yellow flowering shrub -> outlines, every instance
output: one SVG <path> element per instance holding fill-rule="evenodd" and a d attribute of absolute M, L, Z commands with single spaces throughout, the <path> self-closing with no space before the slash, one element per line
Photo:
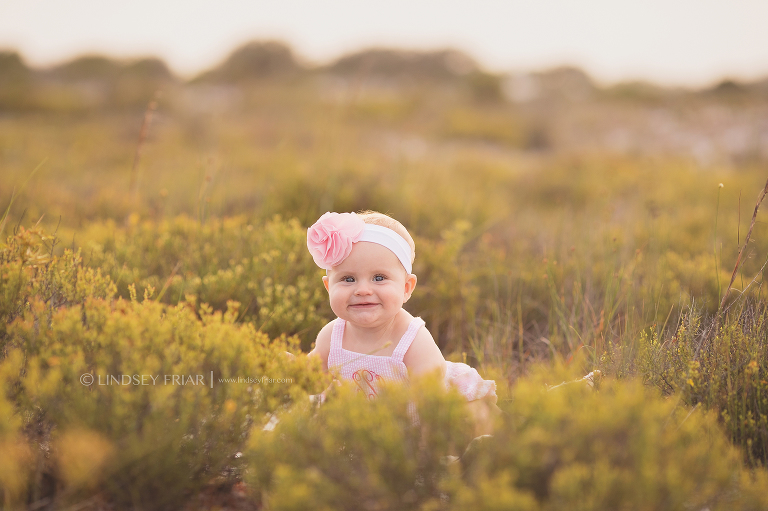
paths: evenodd
<path fill-rule="evenodd" d="M 743 449 L 746 460 L 752 465 L 768 465 L 768 340 L 766 312 L 761 306 L 748 302 L 740 311 L 721 320 L 724 324 L 717 326 L 711 319 L 703 322 L 701 314 L 692 309 L 683 319 L 674 336 L 661 338 L 654 329 L 641 335 L 639 360 L 639 373 L 650 383 L 666 393 L 679 393 L 684 403 L 691 407 L 700 406 L 715 411 L 720 417 L 731 440 Z"/>
<path fill-rule="evenodd" d="M 440 509 L 445 480 L 452 473 L 444 456 L 459 454 L 471 437 L 471 430 L 459 396 L 441 393 L 439 381 L 428 380 L 413 386 L 413 392 L 399 385 L 386 386 L 375 400 L 369 401 L 351 385 L 335 388 L 325 403 L 318 407 L 308 404 L 290 409 L 273 431 L 254 432 L 244 455 L 248 468 L 246 481 L 265 496 L 263 503 L 270 509 Z"/>
<path fill-rule="evenodd" d="M 307 390 L 319 391 L 319 373 L 308 372 L 305 356 L 293 359 L 283 355 L 289 345 L 282 341 L 271 341 L 265 334 L 256 332 L 251 324 L 236 324 L 237 306 L 233 302 L 226 314 L 205 309 L 200 320 L 186 303 L 172 309 L 152 301 L 134 302 L 89 299 L 83 304 L 48 313 L 40 301 L 33 302 L 32 308 L 10 326 L 8 343 L 11 354 L 24 352 L 24 364 L 4 382 L 34 439 L 48 443 L 54 430 L 62 434 L 51 458 L 38 450 L 38 471 L 60 473 L 65 485 L 95 484 L 94 480 L 114 498 L 135 504 L 164 506 L 204 483 L 231 462 L 253 426 L 264 425 L 267 414 L 296 399 L 306 400 Z M 79 462 L 66 455 L 75 446 L 95 438 L 104 448 Z M 89 476 L 79 467 L 98 462 L 101 468 Z M 261 383 L 244 381 L 249 378 L 260 379 Z"/>
<path fill-rule="evenodd" d="M 7 502 L 53 499 L 62 506 L 98 489 L 104 499 L 144 508 L 163 508 L 175 503 L 232 465 L 252 428 L 262 426 L 272 412 L 325 387 L 318 364 L 310 364 L 305 355 L 288 357 L 285 350 L 298 351 L 296 338 L 272 339 L 249 323 L 238 323 L 240 304 L 230 300 L 224 312 L 185 301 L 173 307 L 151 300 L 147 291 L 144 301 L 129 300 L 111 298 L 115 289 L 108 277 L 101 277 L 68 253 L 36 269 L 30 264 L 43 235 L 25 249 L 6 256 L 7 279 L 21 290 L 9 296 L 5 309 L 16 315 L 4 323 L 3 355 L 0 359 L 0 442 L 9 449 L 0 466 L 0 482 Z M 53 302 L 48 292 L 63 297 Z"/>
<path fill-rule="evenodd" d="M 600 510 L 605 509 L 679 509 L 688 507 L 718 509 L 754 509 L 748 502 L 756 498 L 765 503 L 765 497 L 752 493 L 753 487 L 748 485 L 740 490 L 738 483 L 742 470 L 738 453 L 728 442 L 713 415 L 677 407 L 675 400 L 664 399 L 637 381 L 606 381 L 597 392 L 582 384 L 571 384 L 545 392 L 541 382 L 553 379 L 551 368 L 546 373 L 519 382 L 512 394 L 514 400 L 509 408 L 505 424 L 477 457 L 476 465 L 469 470 L 468 481 L 485 481 L 488 477 L 513 467 L 511 484 L 533 493 L 544 509 Z"/>
<path fill-rule="evenodd" d="M 7 398 L 4 392 L 0 392 L 0 453 L 0 503 L 4 509 L 11 509 L 18 506 L 24 502 L 30 483 L 30 476 L 32 464 L 32 447 L 24 436 L 22 431 L 23 421 L 21 416 L 17 414 L 12 400 Z M 9 374 L 15 372 L 22 363 L 22 354 L 16 351 L 12 359 L 0 364 L 0 384 L 5 381 Z"/>
<path fill-rule="evenodd" d="M 115 294 L 115 286 L 109 278 L 103 275 L 100 269 L 83 265 L 80 251 L 65 250 L 61 256 L 51 255 L 57 239 L 37 227 L 30 229 L 20 228 L 16 233 L 8 237 L 5 244 L 0 247 L 0 350 L 4 350 L 4 346 L 7 327 L 12 321 L 30 307 L 30 300 L 39 299 L 50 309 L 81 303 L 88 297 L 108 298 Z"/>
<path fill-rule="evenodd" d="M 250 321 L 273 338 L 282 335 L 300 335 L 303 349 L 307 350 L 328 315 L 327 295 L 320 280 L 322 273 L 315 265 L 306 248 L 306 231 L 295 220 L 285 221 L 277 218 L 261 224 L 249 224 L 242 216 L 201 224 L 196 220 L 182 216 L 157 223 L 148 221 L 120 229 L 112 222 L 92 224 L 83 235 L 85 250 L 90 254 L 89 265 L 104 269 L 118 285 L 118 296 L 129 298 L 129 285 L 135 285 L 139 298 L 150 287 L 155 289 L 156 299 L 174 305 L 184 300 L 188 294 L 196 304 L 206 303 L 216 310 L 224 310 L 228 301 L 234 300 L 243 304 L 237 320 Z"/>
<path fill-rule="evenodd" d="M 343 388 L 318 408 L 309 405 L 294 407 L 273 430 L 252 434 L 245 457 L 248 468 L 247 478 L 265 509 L 450 509 L 595 510 L 616 509 L 639 510 L 666 509 L 756 510 L 768 505 L 765 489 L 766 473 L 751 474 L 743 469 L 738 451 L 731 446 L 712 414 L 678 407 L 675 399 L 666 399 L 637 381 L 608 380 L 596 391 L 582 384 L 565 385 L 548 391 L 544 383 L 573 378 L 573 373 L 546 367 L 519 381 L 501 405 L 504 413 L 492 437 L 475 440 L 463 454 L 468 441 L 463 404 L 457 396 L 445 393 L 433 382 L 416 382 L 411 388 L 391 387 L 374 401 L 366 401 L 351 388 Z M 408 404 L 415 403 L 418 419 L 415 425 Z M 450 454 L 462 454 L 458 462 L 446 457 Z"/>

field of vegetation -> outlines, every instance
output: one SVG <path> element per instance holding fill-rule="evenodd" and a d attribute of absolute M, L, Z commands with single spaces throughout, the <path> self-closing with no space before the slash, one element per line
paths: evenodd
<path fill-rule="evenodd" d="M 416 53 L 374 50 L 352 54 L 322 68 L 306 66 L 279 43 L 254 43 L 238 50 L 219 66 L 187 82 L 175 78 L 160 60 L 125 62 L 89 56 L 49 69 L 30 69 L 14 52 L 0 55 L 0 322 L 0 501 L 3 509 L 500 509 L 545 510 L 768 509 L 768 301 L 761 291 L 768 255 L 768 228 L 756 206 L 768 178 L 767 86 L 727 82 L 703 91 L 667 90 L 640 83 L 601 88 L 576 69 L 561 69 L 513 79 L 485 72 L 459 51 Z M 323 212 L 378 210 L 401 220 L 416 240 L 418 286 L 406 309 L 423 318 L 447 359 L 466 362 L 497 382 L 501 415 L 493 436 L 473 443 L 457 463 L 445 457 L 462 454 L 473 437 L 461 399 L 429 379 L 389 390 L 372 403 L 341 387 L 320 407 L 307 398 L 327 388 L 330 379 L 305 357 L 321 327 L 333 317 L 318 270 L 306 248 L 306 230 Z M 598 369 L 594 387 L 578 382 L 547 390 Z M 417 426 L 408 411 L 413 401 L 420 410 Z"/>

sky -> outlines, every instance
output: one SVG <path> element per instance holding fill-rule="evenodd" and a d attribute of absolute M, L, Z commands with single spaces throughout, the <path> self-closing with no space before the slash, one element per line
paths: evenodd
<path fill-rule="evenodd" d="M 515 72 L 539 70 L 561 65 L 578 65 L 604 84 L 640 79 L 667 85 L 706 86 L 724 78 L 753 79 L 768 76 L 768 0 L 390 0 L 386 2 L 367 0 L 83 0 L 0 0 L 0 48 L 18 50 L 30 65 L 47 65 L 90 52 L 122 57 L 159 56 L 175 71 L 186 78 L 217 64 L 237 46 L 251 40 L 276 39 L 290 44 L 298 55 L 311 62 L 324 63 L 346 53 L 370 47 L 421 49 L 456 48 L 468 53 L 490 72 Z"/>

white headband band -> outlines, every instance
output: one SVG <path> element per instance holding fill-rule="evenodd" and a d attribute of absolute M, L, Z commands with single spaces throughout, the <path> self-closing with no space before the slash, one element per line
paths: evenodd
<path fill-rule="evenodd" d="M 375 243 L 383 246 L 393 252 L 402 264 L 408 274 L 412 274 L 412 265 L 410 259 L 410 247 L 403 237 L 391 229 L 381 226 L 367 223 L 360 237 L 357 241 L 361 241 Z M 329 274 L 328 269 L 325 274 Z"/>
<path fill-rule="evenodd" d="M 408 274 L 412 274 L 411 247 L 405 239 L 393 230 L 379 225 L 367 224 L 354 213 L 335 213 L 327 212 L 307 230 L 307 246 L 316 264 L 327 271 L 331 268 L 339 264 L 350 254 L 353 244 L 361 241 L 375 243 L 383 246 L 393 252 L 401 263 Z"/>
<path fill-rule="evenodd" d="M 408 274 L 412 274 L 412 266 L 410 257 L 411 251 L 410 246 L 405 239 L 393 230 L 382 226 L 371 224 L 366 224 L 362 234 L 358 241 L 371 242 L 384 246 L 394 253 L 402 264 Z"/>

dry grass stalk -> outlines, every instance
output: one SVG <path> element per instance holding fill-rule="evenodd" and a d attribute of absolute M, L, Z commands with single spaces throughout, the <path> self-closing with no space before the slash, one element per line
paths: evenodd
<path fill-rule="evenodd" d="M 152 99 L 149 103 L 146 110 L 140 131 L 139 138 L 136 149 L 131 174 L 130 186 L 129 188 L 134 199 L 137 199 L 139 182 L 138 175 L 138 167 L 142 151 L 154 113 L 157 108 L 160 95 L 160 91 L 157 91 Z"/>
<path fill-rule="evenodd" d="M 761 204 L 768 192 L 768 182 L 767 180 L 765 186 L 759 195 L 754 211 L 750 227 L 746 235 L 744 244 L 742 246 L 738 254 L 735 266 L 728 286 L 724 294 L 718 310 L 718 319 L 724 307 L 730 290 L 735 279 L 742 260 L 742 256 L 745 249 L 749 242 L 752 231 L 755 224 L 758 211 Z"/>

